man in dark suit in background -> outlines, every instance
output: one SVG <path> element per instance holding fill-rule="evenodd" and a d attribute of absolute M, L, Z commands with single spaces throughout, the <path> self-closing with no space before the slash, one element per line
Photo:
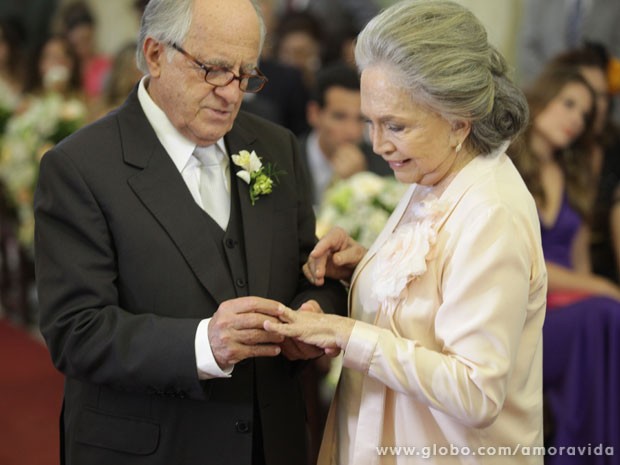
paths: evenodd
<path fill-rule="evenodd" d="M 315 206 L 320 206 L 325 191 L 335 180 L 347 178 L 361 171 L 370 171 L 383 176 L 393 176 L 393 172 L 382 158 L 374 154 L 371 145 L 364 140 L 364 130 L 365 124 L 361 111 L 360 80 L 357 71 L 348 65 L 338 63 L 319 70 L 316 76 L 316 84 L 307 107 L 307 118 L 312 130 L 300 139 L 301 150 L 303 159 L 311 178 L 311 189 Z"/>
<path fill-rule="evenodd" d="M 297 360 L 320 355 L 308 347 L 264 332 L 265 313 L 275 314 L 279 301 L 304 311 L 337 310 L 346 308 L 344 291 L 335 281 L 325 288 L 314 288 L 304 279 L 300 268 L 314 244 L 314 219 L 296 141 L 290 132 L 239 110 L 244 93 L 259 90 L 264 81 L 256 67 L 265 33 L 255 2 L 248 0 L 150 0 L 142 19 L 138 64 L 147 75 L 121 108 L 68 138 L 43 157 L 35 203 L 36 226 L 35 255 L 42 329 L 55 364 L 66 376 L 62 426 L 62 464 L 160 465 L 209 463 L 291 465 L 305 462 L 304 406 L 297 377 Z M 270 186 L 268 169 L 257 181 L 254 166 L 238 167 L 232 154 L 255 151 L 265 164 L 280 170 L 279 182 Z"/>

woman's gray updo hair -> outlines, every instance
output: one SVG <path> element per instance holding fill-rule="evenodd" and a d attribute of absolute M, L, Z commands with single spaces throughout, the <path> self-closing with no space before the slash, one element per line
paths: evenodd
<path fill-rule="evenodd" d="M 482 25 L 469 10 L 449 0 L 402 0 L 370 21 L 358 37 L 355 53 L 357 65 L 361 71 L 370 66 L 379 65 L 392 72 L 400 84 L 410 92 L 413 100 L 442 115 L 449 121 L 464 120 L 472 122 L 471 132 L 465 142 L 471 149 L 481 153 L 488 153 L 496 149 L 505 141 L 513 138 L 526 126 L 528 119 L 528 106 L 522 91 L 508 78 L 506 61 L 495 48 L 488 43 L 486 31 Z"/>

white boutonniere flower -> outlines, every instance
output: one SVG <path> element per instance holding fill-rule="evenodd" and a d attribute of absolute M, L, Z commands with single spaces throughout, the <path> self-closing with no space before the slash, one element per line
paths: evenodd
<path fill-rule="evenodd" d="M 285 172 L 275 170 L 274 166 L 269 163 L 264 166 L 260 158 L 254 151 L 250 152 L 242 150 L 237 154 L 231 156 L 233 163 L 242 169 L 235 174 L 249 186 L 249 192 L 251 203 L 253 206 L 260 196 L 269 194 L 273 191 L 273 187 L 279 183 L 278 176 Z"/>

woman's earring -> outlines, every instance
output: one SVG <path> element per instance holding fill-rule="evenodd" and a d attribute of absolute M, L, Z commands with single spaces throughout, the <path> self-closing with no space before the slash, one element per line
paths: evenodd
<path fill-rule="evenodd" d="M 455 149 L 455 152 L 458 153 L 462 148 L 462 143 L 458 143 L 458 144 Z"/>

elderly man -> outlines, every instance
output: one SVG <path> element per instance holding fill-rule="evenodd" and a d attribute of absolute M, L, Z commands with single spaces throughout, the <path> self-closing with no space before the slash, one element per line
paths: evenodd
<path fill-rule="evenodd" d="M 300 464 L 305 460 L 304 406 L 297 378 L 297 359 L 314 358 L 322 352 L 262 330 L 265 321 L 275 315 L 280 301 L 303 311 L 345 308 L 344 290 L 335 281 L 325 289 L 312 288 L 300 270 L 314 243 L 314 219 L 294 135 L 278 126 L 239 111 L 244 92 L 258 92 L 267 80 L 256 67 L 265 32 L 257 5 L 249 0 L 150 0 L 142 18 L 138 64 L 146 75 L 121 108 L 66 140 L 43 157 L 36 199 L 36 269 L 41 310 L 41 327 L 56 366 L 67 376 L 62 417 L 62 463 L 68 465 L 109 464 Z"/>

